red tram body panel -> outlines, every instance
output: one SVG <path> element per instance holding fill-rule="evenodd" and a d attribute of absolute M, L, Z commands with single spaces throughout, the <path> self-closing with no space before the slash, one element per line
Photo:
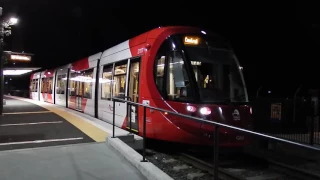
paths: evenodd
<path fill-rule="evenodd" d="M 242 69 L 237 59 L 229 45 L 224 39 L 212 33 L 206 32 L 198 28 L 174 26 L 157 28 L 126 41 L 108 49 L 60 68 L 31 75 L 30 98 L 57 104 L 88 114 L 112 124 L 113 108 L 115 109 L 115 125 L 124 129 L 130 129 L 141 136 L 143 132 L 143 108 L 135 106 L 128 107 L 127 103 L 118 102 L 113 106 L 112 97 L 130 97 L 131 101 L 139 103 L 147 103 L 152 106 L 209 120 L 247 129 L 251 129 L 252 122 L 245 83 L 242 73 Z M 146 133 L 148 138 L 181 143 L 205 145 L 213 145 L 214 126 L 151 110 L 146 111 L 147 124 Z M 233 131 L 220 128 L 221 146 L 243 146 L 249 142 L 248 137 Z M 54 92 L 49 88 L 54 86 Z"/>

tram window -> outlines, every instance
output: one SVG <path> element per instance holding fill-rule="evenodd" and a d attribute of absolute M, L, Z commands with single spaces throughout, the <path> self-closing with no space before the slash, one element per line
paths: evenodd
<path fill-rule="evenodd" d="M 35 86 L 35 88 L 34 92 L 38 92 L 38 89 L 39 79 L 36 79 L 34 84 Z"/>
<path fill-rule="evenodd" d="M 33 79 L 30 84 L 30 92 L 34 92 L 34 79 Z"/>
<path fill-rule="evenodd" d="M 37 84 L 38 80 L 33 80 L 33 85 L 32 89 L 33 87 L 33 92 L 36 92 L 37 90 Z"/>
<path fill-rule="evenodd" d="M 93 69 L 89 69 L 89 70 L 74 72 L 75 73 L 71 73 L 70 84 L 70 92 L 69 96 L 74 96 L 78 95 L 83 97 L 84 98 L 90 99 L 92 98 L 92 94 L 93 76 Z"/>
<path fill-rule="evenodd" d="M 34 92 L 34 81 L 33 79 L 30 85 L 30 91 L 33 92 Z"/>
<path fill-rule="evenodd" d="M 127 64 L 122 64 L 124 65 L 119 65 L 115 66 L 114 74 L 113 91 L 113 96 L 125 96 L 125 90 L 126 80 L 126 76 Z"/>
<path fill-rule="evenodd" d="M 163 82 L 164 74 L 165 60 L 165 56 L 161 56 L 160 59 L 157 60 L 157 64 L 156 69 L 157 69 L 155 77 L 156 77 L 155 81 L 159 91 L 162 92 L 163 92 Z"/>
<path fill-rule="evenodd" d="M 161 95 L 165 95 L 164 77 L 165 62 L 166 56 L 167 53 L 172 50 L 172 44 L 168 39 L 166 40 L 165 40 L 159 49 L 159 51 L 157 52 L 155 64 L 154 71 L 154 76 L 156 85 Z"/>
<path fill-rule="evenodd" d="M 31 88 L 31 92 L 34 92 L 35 87 L 34 89 L 35 81 L 33 78 L 31 85 L 30 90 Z"/>
<path fill-rule="evenodd" d="M 41 93 L 47 93 L 47 83 L 45 82 L 47 82 L 46 78 L 42 78 L 41 83 Z"/>
<path fill-rule="evenodd" d="M 33 92 L 37 92 L 38 90 L 38 79 L 34 79 L 32 82 L 31 91 Z"/>
<path fill-rule="evenodd" d="M 111 97 L 111 89 L 112 85 L 111 87 L 112 79 L 112 73 L 113 65 L 108 65 L 103 67 L 102 79 L 100 83 L 101 83 L 101 99 L 110 99 Z"/>
<path fill-rule="evenodd" d="M 36 79 L 34 79 L 33 82 L 32 90 L 33 92 L 37 92 L 37 84 L 38 80 Z"/>
<path fill-rule="evenodd" d="M 53 78 L 51 77 L 47 79 L 47 90 L 48 88 L 47 92 L 48 94 L 52 94 L 52 83 L 53 85 L 52 81 L 53 83 Z"/>
<path fill-rule="evenodd" d="M 130 69 L 129 87 L 129 91 L 128 93 L 131 98 L 132 101 L 134 102 L 138 102 L 139 80 L 140 62 L 131 62 Z"/>
<path fill-rule="evenodd" d="M 65 94 L 65 87 L 66 79 L 66 75 L 59 75 L 57 76 L 56 89 L 56 94 Z"/>
<path fill-rule="evenodd" d="M 92 97 L 92 93 L 93 77 L 93 69 L 88 69 L 90 70 L 83 71 L 83 73 L 81 73 L 81 75 L 83 78 L 84 83 L 83 96 L 84 98 L 91 99 Z"/>
<path fill-rule="evenodd" d="M 167 71 L 167 89 L 168 99 L 171 100 L 185 101 L 189 101 L 192 99 L 191 90 L 189 79 L 187 75 L 187 73 L 181 53 L 177 51 L 172 51 L 171 53 L 170 51 L 168 58 L 169 62 L 169 68 Z"/>
<path fill-rule="evenodd" d="M 76 79 L 77 75 L 76 73 L 72 73 L 70 74 L 70 78 L 69 85 L 70 83 L 69 88 L 70 86 L 69 91 L 69 96 L 75 96 L 76 94 Z"/>

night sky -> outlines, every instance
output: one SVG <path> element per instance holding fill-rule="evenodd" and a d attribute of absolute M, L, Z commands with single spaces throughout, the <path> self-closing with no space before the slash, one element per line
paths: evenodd
<path fill-rule="evenodd" d="M 213 31 L 223 36 L 230 41 L 244 69 L 245 77 L 250 96 L 254 96 L 258 88 L 262 85 L 276 94 L 292 97 L 296 88 L 302 83 L 307 87 L 318 87 L 318 70 L 320 33 L 319 14 L 314 14 L 317 10 L 315 5 L 295 2 L 290 4 L 252 3 L 244 3 L 240 1 L 188 1 L 138 1 L 98 1 L 92 0 L 88 1 L 34 0 L 0 0 L 0 4 L 6 13 L 11 13 L 20 19 L 19 25 L 14 28 L 12 37 L 6 39 L 6 50 L 31 53 L 35 54 L 32 65 L 45 68 L 53 68 L 82 58 L 104 50 L 128 39 L 159 26 L 180 25 L 195 26 Z"/>

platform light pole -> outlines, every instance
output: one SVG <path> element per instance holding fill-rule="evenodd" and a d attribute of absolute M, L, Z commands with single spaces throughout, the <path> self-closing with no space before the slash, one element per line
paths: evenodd
<path fill-rule="evenodd" d="M 4 89 L 4 76 L 3 72 L 4 62 L 2 61 L 3 57 L 2 59 L 3 49 L 3 36 L 4 32 L 3 34 L 2 17 L 3 9 L 4 8 L 0 7 L 0 116 L 2 116 L 3 112 L 3 105 L 4 97 L 3 99 Z"/>
<path fill-rule="evenodd" d="M 3 9 L 4 8 L 0 7 L 0 116 L 4 115 L 3 114 L 3 110 L 4 92 L 4 66 L 3 57 L 2 59 L 3 54 L 4 36 L 8 36 L 11 35 L 11 31 L 10 26 L 14 25 L 18 23 L 18 19 L 13 17 L 10 18 L 6 20 L 3 19 Z"/>

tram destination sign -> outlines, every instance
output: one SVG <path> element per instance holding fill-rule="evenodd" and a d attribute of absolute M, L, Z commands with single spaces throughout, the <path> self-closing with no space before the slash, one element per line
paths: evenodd
<path fill-rule="evenodd" d="M 184 44 L 187 45 L 196 45 L 200 44 L 200 38 L 199 37 L 191 36 L 185 36 L 183 40 L 184 40 Z"/>

